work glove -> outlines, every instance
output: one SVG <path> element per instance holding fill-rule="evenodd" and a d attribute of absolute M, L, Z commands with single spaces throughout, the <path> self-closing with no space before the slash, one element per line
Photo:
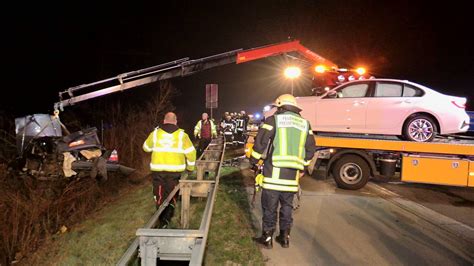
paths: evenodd
<path fill-rule="evenodd" d="M 255 181 L 255 190 L 258 191 L 259 191 L 260 187 L 263 185 L 263 181 L 264 177 L 263 174 L 258 174 L 257 176 L 256 174 Z"/>
<path fill-rule="evenodd" d="M 256 174 L 255 180 L 255 184 L 259 186 L 261 186 L 263 184 L 263 180 L 264 178 L 263 174 L 258 174 L 257 176 Z"/>

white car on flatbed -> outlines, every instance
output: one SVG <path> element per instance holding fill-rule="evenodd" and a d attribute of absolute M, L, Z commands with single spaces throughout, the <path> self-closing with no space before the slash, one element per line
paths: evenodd
<path fill-rule="evenodd" d="M 310 121 L 313 131 L 320 132 L 334 132 L 372 134 L 394 135 L 406 140 L 425 142 L 433 140 L 436 134 L 450 134 L 468 131 L 470 119 L 465 110 L 466 98 L 445 95 L 419 84 L 404 80 L 388 79 L 370 79 L 349 82 L 338 86 L 321 96 L 297 97 L 297 104 L 302 110 L 301 115 Z"/>

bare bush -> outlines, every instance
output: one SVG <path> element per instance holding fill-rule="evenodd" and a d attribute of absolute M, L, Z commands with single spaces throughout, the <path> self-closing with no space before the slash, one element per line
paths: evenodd
<path fill-rule="evenodd" d="M 102 185 L 97 183 L 95 179 L 89 178 L 82 178 L 58 180 L 53 182 L 40 181 L 28 176 L 8 176 L 6 164 L 0 163 L 0 226 L 0 265 L 7 265 L 13 261 L 18 260 L 37 249 L 43 239 L 49 235 L 56 233 L 62 225 L 71 225 L 85 218 L 87 214 L 96 208 L 104 198 L 113 194 L 128 183 L 116 176 L 109 177 L 106 183 Z M 70 113 L 61 118 L 69 128 L 71 121 L 75 130 L 80 129 L 82 124 L 93 124 L 98 121 L 106 121 L 112 126 L 104 131 L 104 146 L 118 151 L 121 163 L 134 168 L 143 176 L 149 171 L 149 154 L 142 151 L 142 145 L 148 135 L 161 121 L 165 113 L 174 109 L 170 100 L 177 94 L 176 89 L 168 82 L 164 82 L 154 89 L 157 93 L 147 99 L 140 105 L 117 101 L 107 105 L 107 112 L 99 107 L 95 108 L 85 108 L 92 112 L 87 122 L 80 122 L 80 117 Z"/>
<path fill-rule="evenodd" d="M 115 148 L 118 152 L 122 163 L 135 168 L 142 174 L 149 172 L 149 155 L 143 152 L 142 146 L 148 135 L 162 120 L 165 113 L 174 110 L 171 100 L 178 93 L 170 82 L 162 82 L 159 87 L 159 93 L 155 94 L 150 98 L 143 102 L 143 105 L 137 106 L 129 106 L 123 107 L 119 101 L 111 107 L 108 112 L 109 116 L 108 120 L 112 125 L 111 129 L 105 131 L 104 138 L 104 145 L 110 149 Z"/>
<path fill-rule="evenodd" d="M 64 225 L 69 226 L 85 219 L 86 215 L 96 208 L 103 200 L 116 194 L 118 190 L 127 185 L 119 176 L 113 175 L 103 186 L 90 178 L 76 178 L 69 182 L 54 182 L 38 181 L 31 177 L 25 177 L 18 179 L 12 177 L 0 179 L 0 218 L 2 222 L 0 229 L 0 265 L 7 265 L 13 261 L 20 260 L 38 248 L 42 240 L 49 235 L 57 233 L 60 227 Z M 1 173 L 6 173 L 0 169 Z"/>
<path fill-rule="evenodd" d="M 15 127 L 14 122 L 14 118 L 10 115 L 7 114 L 0 110 L 0 163 L 6 163 L 12 159 L 15 156 L 17 151 L 16 148 L 15 132 L 14 131 Z"/>

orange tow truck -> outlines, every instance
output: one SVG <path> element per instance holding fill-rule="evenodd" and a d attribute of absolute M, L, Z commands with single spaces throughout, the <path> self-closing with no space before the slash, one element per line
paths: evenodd
<path fill-rule="evenodd" d="M 311 173 L 315 170 L 320 169 L 324 170 L 325 177 L 332 175 L 337 185 L 341 188 L 355 190 L 364 187 L 370 178 L 377 175 L 391 179 L 398 171 L 401 181 L 408 182 L 467 187 L 474 187 L 474 140 L 466 139 L 436 139 L 435 141 L 422 143 L 418 142 L 394 140 L 387 137 L 374 138 L 363 135 L 332 135 L 328 134 L 322 135 L 315 134 L 316 146 L 319 148 L 314 157 L 309 168 Z M 253 138 L 257 134 L 254 131 L 246 145 L 246 155 L 250 156 Z"/>

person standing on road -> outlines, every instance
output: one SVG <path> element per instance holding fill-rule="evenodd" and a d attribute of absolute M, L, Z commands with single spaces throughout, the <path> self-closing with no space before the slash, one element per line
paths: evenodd
<path fill-rule="evenodd" d="M 165 115 L 163 124 L 161 128 L 156 128 L 149 135 L 143 145 L 144 152 L 152 152 L 151 156 L 150 169 L 152 173 L 153 193 L 157 210 L 163 202 L 178 183 L 182 173 L 186 170 L 193 171 L 195 166 L 196 155 L 196 151 L 188 135 L 181 129 L 177 125 L 177 118 L 174 113 L 170 112 Z M 160 227 L 163 228 L 167 227 L 174 213 L 176 198 L 175 196 L 160 216 Z"/>
<path fill-rule="evenodd" d="M 272 240 L 277 221 L 277 209 L 280 204 L 279 219 L 280 234 L 276 237 L 276 241 L 280 243 L 282 247 L 289 248 L 289 238 L 293 220 L 292 216 L 294 195 L 299 190 L 299 178 L 303 176 L 306 169 L 316 150 L 315 142 L 309 122 L 300 116 L 301 109 L 297 106 L 295 98 L 289 94 L 283 94 L 277 98 L 274 104 L 277 108 L 276 113 L 266 119 L 257 134 L 251 155 L 251 161 L 254 171 L 260 158 L 264 161 L 263 168 L 263 179 L 260 185 L 262 189 L 261 203 L 263 212 L 262 223 L 262 235 L 254 240 L 266 248 L 273 248 Z"/>
<path fill-rule="evenodd" d="M 199 157 L 207 147 L 211 141 L 211 139 L 217 137 L 217 131 L 215 123 L 212 120 L 208 119 L 208 115 L 207 113 L 203 113 L 202 115 L 202 119 L 198 121 L 194 129 L 194 136 L 199 139 L 198 150 L 197 156 Z"/>

